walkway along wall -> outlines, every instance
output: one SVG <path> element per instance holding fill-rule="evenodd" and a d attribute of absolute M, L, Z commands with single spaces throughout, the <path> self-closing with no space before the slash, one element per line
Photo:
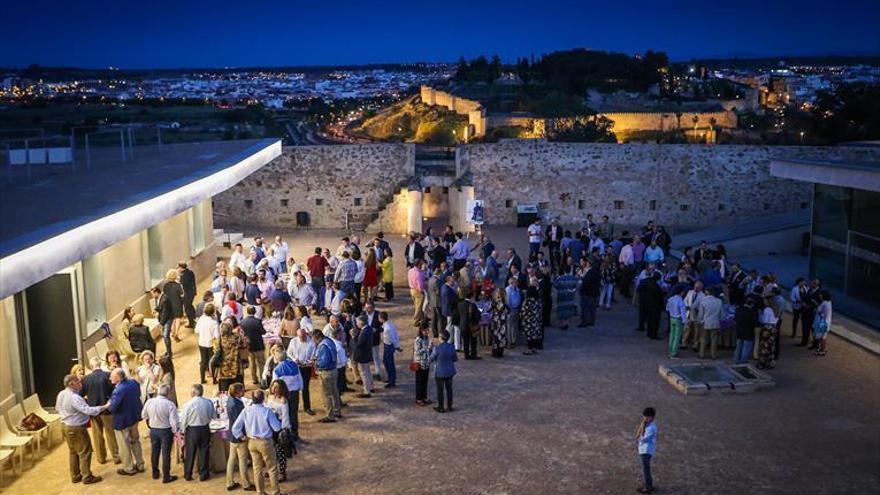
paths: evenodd
<path fill-rule="evenodd" d="M 476 198 L 484 200 L 487 223 L 493 225 L 516 224 L 516 204 L 535 203 L 546 215 L 558 217 L 565 223 L 581 222 L 589 212 L 597 218 L 606 213 L 618 224 L 641 225 L 650 220 L 681 229 L 699 228 L 722 222 L 741 221 L 810 206 L 810 184 L 772 177 L 769 173 L 770 157 L 790 156 L 830 159 L 880 160 L 880 148 L 856 147 L 786 147 L 733 145 L 715 146 L 689 145 L 556 143 L 532 140 L 507 140 L 499 143 L 458 146 L 456 156 L 456 169 L 459 176 L 471 172 Z"/>

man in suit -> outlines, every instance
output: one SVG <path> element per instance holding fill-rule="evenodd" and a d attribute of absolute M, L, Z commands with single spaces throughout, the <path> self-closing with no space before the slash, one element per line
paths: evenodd
<path fill-rule="evenodd" d="M 353 345 L 353 353 L 352 358 L 356 364 L 360 373 L 363 385 L 363 392 L 357 396 L 363 398 L 370 398 L 374 388 L 373 376 L 369 366 L 373 361 L 373 356 L 372 352 L 374 333 L 365 316 L 361 315 L 355 319 L 355 326 L 352 330 L 351 337 Z"/>
<path fill-rule="evenodd" d="M 522 271 L 522 263 L 521 259 L 516 252 L 514 248 L 508 248 L 508 257 L 506 267 L 509 274 L 511 267 L 515 266 L 518 270 Z"/>
<path fill-rule="evenodd" d="M 443 318 L 442 327 L 448 329 L 453 324 L 452 319 L 455 311 L 457 295 L 453 276 L 448 274 L 445 278 L 445 282 L 440 289 L 440 299 L 439 306 L 440 314 Z"/>
<path fill-rule="evenodd" d="M 417 240 L 415 233 L 409 235 L 409 240 L 404 252 L 407 265 L 407 267 L 411 267 L 417 263 L 417 261 L 424 259 L 425 253 L 424 247 Z"/>
<path fill-rule="evenodd" d="M 528 276 L 524 273 L 515 265 L 511 267 L 508 279 L 516 279 L 519 289 L 525 290 L 528 286 Z"/>
<path fill-rule="evenodd" d="M 581 262 L 584 272 L 580 289 L 581 323 L 579 326 L 583 328 L 595 325 L 595 313 L 596 303 L 600 290 L 600 277 L 598 269 L 589 258 L 583 258 Z"/>
<path fill-rule="evenodd" d="M 546 229 L 544 237 L 548 247 L 550 258 L 551 271 L 555 272 L 561 261 L 561 256 L 560 247 L 562 239 L 564 235 L 564 229 L 558 224 L 558 220 L 554 218 L 551 223 Z"/>
<path fill-rule="evenodd" d="M 113 385 L 110 380 L 110 372 L 101 369 L 101 359 L 96 356 L 91 359 L 90 363 L 92 370 L 82 381 L 82 388 L 79 394 L 86 399 L 86 403 L 92 407 L 99 407 L 108 403 L 114 389 Z M 121 463 L 118 446 L 113 428 L 113 416 L 105 409 L 100 415 L 91 418 L 91 435 L 97 451 L 99 464 L 104 464 L 108 461 L 107 453 L 108 447 L 115 465 Z"/>
<path fill-rule="evenodd" d="M 456 320 L 456 324 L 460 329 L 464 349 L 465 359 L 468 360 L 480 359 L 477 353 L 477 332 L 479 327 L 480 315 L 478 308 L 470 298 L 462 298 L 457 302 Z"/>
<path fill-rule="evenodd" d="M 450 333 L 444 330 L 440 335 L 441 343 L 433 348 L 429 357 L 429 361 L 436 363 L 435 370 L 435 379 L 437 390 L 437 396 L 438 404 L 434 409 L 440 413 L 449 412 L 453 410 L 453 397 L 452 380 L 456 372 L 454 362 L 457 362 L 457 355 L 453 345 L 449 343 Z"/>
<path fill-rule="evenodd" d="M 364 306 L 363 316 L 367 319 L 367 325 L 371 327 L 373 334 L 372 353 L 376 379 L 381 379 L 381 372 L 383 352 L 382 351 L 382 334 L 383 328 L 382 324 L 379 320 L 379 313 L 375 311 L 374 305 L 368 301 Z"/>
<path fill-rule="evenodd" d="M 180 274 L 179 280 L 184 292 L 183 303 L 185 314 L 188 320 L 188 328 L 194 328 L 195 324 L 195 310 L 193 303 L 197 290 L 196 279 L 193 271 L 189 269 L 186 261 L 180 261 L 178 265 L 178 270 Z"/>
<path fill-rule="evenodd" d="M 247 316 L 242 320 L 240 324 L 242 332 L 248 341 L 248 360 L 253 384 L 259 384 L 259 377 L 262 372 L 265 362 L 265 344 L 262 337 L 266 333 L 261 320 L 255 317 L 256 309 L 254 306 L 248 306 L 246 310 Z"/>
<path fill-rule="evenodd" d="M 144 471 L 144 462 L 138 426 L 142 418 L 141 416 L 142 404 L 140 398 L 140 386 L 136 381 L 126 377 L 126 373 L 120 368 L 116 368 L 110 372 L 110 380 L 115 387 L 111 396 L 108 409 L 113 416 L 113 426 L 120 452 L 123 468 L 117 469 L 117 475 L 130 476 Z"/>

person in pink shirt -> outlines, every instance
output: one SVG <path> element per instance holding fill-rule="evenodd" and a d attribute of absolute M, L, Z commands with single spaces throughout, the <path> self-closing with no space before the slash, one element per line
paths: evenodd
<path fill-rule="evenodd" d="M 425 299 L 426 281 L 425 268 L 425 264 L 424 260 L 418 260 L 414 266 L 410 268 L 407 275 L 410 293 L 414 306 L 413 323 L 417 328 L 425 323 L 425 315 L 423 310 Z"/>

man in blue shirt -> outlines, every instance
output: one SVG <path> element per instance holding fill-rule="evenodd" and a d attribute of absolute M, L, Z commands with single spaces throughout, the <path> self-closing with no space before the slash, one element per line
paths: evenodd
<path fill-rule="evenodd" d="M 315 366 L 321 385 L 327 416 L 318 421 L 324 423 L 331 423 L 341 418 L 341 399 L 339 395 L 337 361 L 338 356 L 334 341 L 326 336 L 320 331 L 316 329 L 311 335 L 316 345 L 316 353 Z"/>
<path fill-rule="evenodd" d="M 522 304 L 522 293 L 516 278 L 510 278 L 506 290 L 506 296 L 508 308 L 507 326 L 508 340 L 510 348 L 515 348 L 520 332 L 520 311 Z"/>
<path fill-rule="evenodd" d="M 461 232 L 457 232 L 455 235 L 456 241 L 450 250 L 450 254 L 453 259 L 453 270 L 457 271 L 464 267 L 467 261 L 468 256 L 470 252 L 470 247 L 467 241 Z"/>
<path fill-rule="evenodd" d="M 124 466 L 116 471 L 119 475 L 130 476 L 144 471 L 144 462 L 138 428 L 141 417 L 142 404 L 140 398 L 140 388 L 137 382 L 127 378 L 124 371 L 120 368 L 115 368 L 110 375 L 111 382 L 115 387 L 111 396 L 108 410 L 113 416 L 113 425 L 123 465 Z"/>
<path fill-rule="evenodd" d="M 657 244 L 656 240 L 652 240 L 649 247 L 645 250 L 644 255 L 644 261 L 647 263 L 655 263 L 657 266 L 661 266 L 663 264 L 665 257 L 663 250 Z"/>
<path fill-rule="evenodd" d="M 254 390 L 252 397 L 252 406 L 245 408 L 232 425 L 232 436 L 238 440 L 243 440 L 247 438 L 248 449 L 251 455 L 253 466 L 253 478 L 258 493 L 263 494 L 267 493 L 265 489 L 264 471 L 268 470 L 269 493 L 279 494 L 278 480 L 279 476 L 275 447 L 273 441 L 273 434 L 281 430 L 281 423 L 273 411 L 263 405 L 265 397 L 263 390 Z"/>

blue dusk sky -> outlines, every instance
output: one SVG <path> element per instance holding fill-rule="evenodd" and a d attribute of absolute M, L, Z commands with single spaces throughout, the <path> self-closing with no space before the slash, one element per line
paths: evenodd
<path fill-rule="evenodd" d="M 0 17 L 0 67 L 22 67 L 32 64 L 52 66 L 144 68 L 282 66 L 456 61 L 459 57 L 498 54 L 506 61 L 574 47 L 632 53 L 654 50 L 666 51 L 672 60 L 714 57 L 752 57 L 806 55 L 875 55 L 880 53 L 880 0 L 822 2 L 810 0 L 744 1 L 712 2 L 631 0 L 626 2 L 485 0 L 404 1 L 372 0 L 349 1 L 251 0 L 240 1 L 152 0 L 147 2 L 87 0 L 59 2 L 5 2 Z"/>

